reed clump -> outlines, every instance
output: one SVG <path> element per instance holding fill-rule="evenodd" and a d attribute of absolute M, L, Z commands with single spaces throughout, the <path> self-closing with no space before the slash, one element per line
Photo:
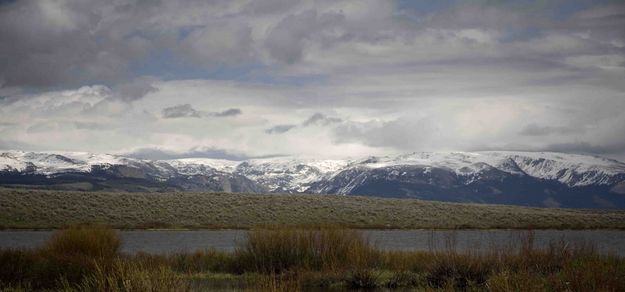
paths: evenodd
<path fill-rule="evenodd" d="M 97 225 L 93 226 L 76 226 L 56 231 L 52 235 L 43 247 L 43 251 L 53 255 L 64 257 L 70 257 L 75 256 L 88 257 L 99 262 L 110 260 L 117 256 L 121 245 L 121 240 L 118 233 L 109 227 Z"/>
<path fill-rule="evenodd" d="M 117 258 L 121 244 L 120 237 L 116 231 L 108 227 L 95 225 L 97 226 L 74 226 L 66 229 L 55 231 L 52 236 L 40 250 L 41 256 L 48 260 L 50 277 L 56 277 L 58 273 L 61 278 L 72 283 L 80 281 L 84 277 L 95 272 L 98 268 L 107 271 L 110 269 L 114 259 Z"/>
<path fill-rule="evenodd" d="M 173 287 L 184 287 L 168 266 L 161 264 L 144 265 L 138 261 L 129 261 L 120 254 L 121 240 L 117 231 L 105 226 L 93 225 L 73 226 L 60 230 L 55 231 L 51 237 L 42 247 L 35 249 L 12 249 L 0 250 L 0 289 L 27 290 L 106 291 L 182 291 Z M 156 290 L 144 289 L 156 286 Z M 172 287 L 172 290 L 166 290 L 165 287 Z"/>
<path fill-rule="evenodd" d="M 359 231 L 343 229 L 332 227 L 307 229 L 293 228 L 280 228 L 258 229 L 252 230 L 248 233 L 247 240 L 236 250 L 235 255 L 241 265 L 241 270 L 265 273 L 278 273 L 290 270 L 315 270 L 334 271 L 340 269 L 354 269 L 374 265 L 379 253 Z"/>

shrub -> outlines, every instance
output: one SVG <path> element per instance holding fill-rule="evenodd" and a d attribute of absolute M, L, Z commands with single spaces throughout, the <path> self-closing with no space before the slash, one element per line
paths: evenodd
<path fill-rule="evenodd" d="M 546 287 L 545 278 L 538 274 L 530 273 L 526 271 L 514 272 L 508 270 L 504 270 L 490 276 L 486 284 L 489 291 L 497 292 L 520 291 L 542 291 L 547 290 Z"/>
<path fill-rule="evenodd" d="M 380 254 L 380 268 L 396 271 L 410 271 L 419 273 L 423 273 L 427 272 L 429 267 L 434 263 L 436 257 L 433 253 L 418 251 L 385 251 Z"/>
<path fill-rule="evenodd" d="M 552 281 L 553 290 L 588 291 L 625 291 L 625 263 L 624 261 L 597 255 L 593 256 L 580 256 L 578 255 L 563 265 L 562 270 L 554 277 L 548 278 Z"/>
<path fill-rule="evenodd" d="M 393 274 L 386 284 L 387 287 L 392 289 L 423 286 L 424 282 L 425 282 L 421 275 L 413 272 L 405 271 L 394 272 Z"/>
<path fill-rule="evenodd" d="M 38 282 L 45 283 L 45 286 L 51 286 L 58 285 L 58 280 L 63 279 L 71 283 L 78 283 L 86 276 L 95 272 L 97 266 L 104 270 L 110 267 L 114 259 L 118 256 L 118 252 L 121 244 L 120 238 L 115 230 L 102 226 L 76 226 L 65 229 L 56 231 L 45 244 L 39 252 L 41 260 L 39 267 L 34 267 L 38 278 Z"/>
<path fill-rule="evenodd" d="M 286 292 L 301 291 L 301 283 L 300 274 L 291 272 L 286 272 L 288 273 L 276 274 L 273 273 L 262 275 L 257 279 L 256 284 L 255 290 L 260 291 L 282 292 Z"/>
<path fill-rule="evenodd" d="M 7 249 L 5 250 L 0 250 L 0 287 L 12 285 L 13 286 L 28 282 L 31 280 L 37 278 L 33 274 L 33 270 L 37 265 L 37 259 L 33 251 L 29 250 L 21 250 Z"/>
<path fill-rule="evenodd" d="M 301 283 L 302 287 L 315 288 L 310 290 L 318 291 L 331 290 L 335 289 L 338 287 L 343 287 L 345 283 L 345 275 L 343 272 L 327 271 L 300 271 Z"/>
<path fill-rule="evenodd" d="M 453 285 L 456 289 L 465 289 L 471 286 L 484 286 L 495 264 L 485 257 L 460 255 L 451 253 L 453 254 L 443 254 L 439 256 L 432 266 L 427 279 L 430 285 L 435 288 L 442 288 L 449 284 Z"/>
<path fill-rule="evenodd" d="M 202 251 L 198 251 L 191 253 L 179 253 L 169 256 L 169 259 L 172 265 L 175 270 L 188 273 L 211 272 L 235 272 L 239 270 L 238 265 L 233 255 L 229 253 L 214 250 L 213 249 Z"/>
<path fill-rule="evenodd" d="M 379 276 L 380 275 L 369 269 L 360 269 L 353 271 L 350 275 L 346 280 L 348 287 L 354 289 L 374 289 L 380 286 L 378 280 Z"/>

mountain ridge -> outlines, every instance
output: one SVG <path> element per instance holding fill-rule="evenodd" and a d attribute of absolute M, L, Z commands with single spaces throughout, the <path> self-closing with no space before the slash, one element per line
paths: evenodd
<path fill-rule="evenodd" d="M 0 152 L 0 185 L 40 185 L 52 187 L 80 182 L 90 183 L 93 189 L 156 191 L 200 191 L 308 193 L 418 198 L 432 200 L 560 207 L 594 207 L 625 208 L 625 164 L 616 160 L 595 156 L 549 152 L 494 151 L 468 152 L 416 152 L 393 156 L 375 156 L 353 159 L 311 159 L 292 157 L 265 158 L 236 161 L 218 159 L 192 158 L 165 160 L 145 160 L 117 155 L 80 152 L 30 152 L 12 150 Z"/>

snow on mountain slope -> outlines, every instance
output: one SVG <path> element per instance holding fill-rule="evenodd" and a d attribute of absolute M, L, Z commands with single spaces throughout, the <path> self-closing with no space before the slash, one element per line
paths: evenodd
<path fill-rule="evenodd" d="M 432 167 L 445 168 L 453 170 L 460 174 L 471 172 L 477 172 L 484 168 L 485 164 L 495 167 L 496 165 L 500 164 L 500 160 L 489 155 L 485 155 L 480 153 L 458 152 L 422 152 L 402 155 L 392 157 L 371 157 L 357 163 L 360 165 L 372 168 L 377 168 L 402 165 L 411 165 Z"/>
<path fill-rule="evenodd" d="M 29 165 L 27 162 L 20 160 L 14 156 L 9 153 L 0 153 L 0 171 L 25 171 Z"/>
<path fill-rule="evenodd" d="M 311 184 L 319 181 L 343 169 L 350 162 L 346 160 L 327 160 L 305 159 L 282 157 L 277 158 L 255 159 L 246 161 L 239 164 L 235 169 L 235 173 L 242 175 L 265 186 L 271 191 L 288 192 L 303 192 L 307 190 Z"/>
<path fill-rule="evenodd" d="M 164 160 L 158 162 L 166 163 L 178 170 L 179 173 L 187 175 L 191 175 L 206 174 L 207 172 L 211 172 L 218 171 L 228 173 L 233 173 L 235 168 L 240 162 L 220 159 L 191 158 L 184 159 Z"/>
<path fill-rule="evenodd" d="M 206 175 L 216 171 L 244 176 L 266 187 L 271 191 L 278 192 L 304 192 L 309 186 L 309 185 L 325 178 L 329 175 L 333 174 L 341 170 L 350 162 L 347 160 L 327 160 L 309 159 L 286 157 L 279 157 L 275 158 L 254 159 L 243 161 L 234 161 L 219 159 L 192 158 L 158 161 L 161 163 L 166 163 L 175 168 L 180 174 L 189 175 L 194 175 L 201 174 Z"/>
<path fill-rule="evenodd" d="M 128 158 L 106 154 L 97 154 L 82 152 L 50 152 L 46 153 L 36 152 L 12 151 L 5 151 L 0 154 L 0 170 L 4 170 L 25 171 L 28 166 L 34 167 L 36 173 L 48 175 L 50 174 L 66 172 L 90 172 L 92 166 L 97 165 L 103 166 L 110 165 L 123 165 L 128 164 L 136 160 Z"/>
<path fill-rule="evenodd" d="M 96 154 L 80 152 L 51 152 L 47 153 L 16 151 L 1 151 L 0 156 L 0 171 L 30 171 L 47 175 L 66 172 L 90 172 L 93 166 L 104 168 L 119 165 L 148 170 L 150 175 L 162 178 L 171 177 L 175 175 L 212 175 L 217 172 L 243 176 L 264 186 L 271 191 L 288 192 L 304 192 L 313 184 L 333 177 L 342 172 L 349 170 L 357 175 L 359 169 L 380 169 L 401 166 L 419 166 L 425 172 L 435 168 L 451 170 L 468 183 L 481 179 L 481 174 L 494 170 L 516 175 L 526 175 L 545 180 L 556 180 L 571 187 L 594 185 L 607 185 L 619 183 L 625 175 L 625 164 L 614 160 L 593 156 L 547 152 L 524 152 L 502 151 L 468 152 L 420 152 L 395 156 L 373 157 L 343 160 L 330 160 L 281 157 L 236 161 L 196 158 L 169 160 L 149 161 L 108 154 Z"/>
<path fill-rule="evenodd" d="M 356 165 L 374 168 L 403 165 L 445 168 L 455 171 L 460 176 L 472 175 L 488 169 L 493 168 L 512 174 L 525 174 L 537 178 L 549 180 L 557 180 L 570 186 L 582 186 L 594 184 L 609 184 L 614 183 L 613 178 L 620 174 L 625 174 L 625 163 L 609 159 L 593 156 L 547 152 L 486 151 L 482 152 L 424 152 L 401 155 L 394 157 L 371 157 L 357 162 Z"/>
<path fill-rule="evenodd" d="M 503 157 L 511 159 L 527 174 L 534 177 L 545 179 L 557 180 L 570 186 L 582 186 L 594 184 L 609 184 L 614 183 L 613 178 L 618 175 L 625 173 L 625 164 L 614 160 L 593 156 L 547 152 L 485 152 L 485 154 L 495 157 Z"/>

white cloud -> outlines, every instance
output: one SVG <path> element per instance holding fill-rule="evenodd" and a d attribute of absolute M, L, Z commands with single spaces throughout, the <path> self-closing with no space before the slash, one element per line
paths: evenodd
<path fill-rule="evenodd" d="M 339 156 L 427 150 L 466 150 L 503 148 L 556 149 L 596 152 L 625 158 L 625 95 L 625 59 L 621 44 L 625 43 L 623 5 L 595 6 L 561 19 L 553 18 L 554 5 L 519 5 L 514 2 L 480 3 L 458 3 L 433 12 L 399 10 L 399 2 L 382 0 L 354 1 L 241 1 L 188 1 L 183 5 L 170 1 L 91 1 L 10 2 L 0 10 L 0 56 L 12 56 L 0 62 L 0 99 L 0 145 L 31 145 L 33 149 L 50 149 L 121 152 L 150 148 L 177 153 L 189 152 L 193 149 L 224 149 L 238 155 L 257 156 L 277 154 L 295 154 L 315 156 Z M 180 106 L 179 116 L 204 118 L 164 119 L 164 109 Z M 314 126 L 306 119 L 317 116 Z M 201 76 L 189 81 L 187 74 Z"/>
<path fill-rule="evenodd" d="M 1 107 L 0 130 L 3 140 L 30 145 L 37 145 L 38 149 L 53 149 L 114 152 L 131 152 L 138 149 L 153 148 L 179 153 L 188 152 L 194 149 L 223 149 L 242 156 L 299 155 L 322 157 L 350 156 L 418 151 L 495 149 L 525 148 L 531 150 L 559 149 L 567 145 L 576 145 L 575 151 L 595 152 L 599 149 L 609 149 L 611 156 L 619 155 L 620 135 L 614 135 L 625 131 L 624 99 L 606 96 L 589 99 L 575 98 L 572 102 L 565 96 L 547 99 L 536 93 L 502 96 L 441 98 L 437 96 L 414 99 L 401 98 L 388 107 L 374 105 L 384 103 L 388 98 L 369 96 L 371 106 L 342 104 L 338 108 L 332 103 L 322 106 L 312 99 L 317 94 L 331 94 L 338 100 L 350 100 L 350 83 L 344 87 L 317 85 L 298 88 L 269 86 L 255 86 L 223 81 L 159 81 L 152 85 L 159 90 L 131 104 L 119 101 L 107 87 L 96 86 L 29 96 Z M 222 111 L 224 105 L 241 108 L 242 114 L 227 118 L 183 119 L 164 119 L 160 117 L 162 109 L 171 105 L 172 101 L 193 105 L 192 109 L 197 112 L 199 108 L 216 112 Z M 282 102 L 294 94 L 300 96 L 302 102 L 291 104 Z M 527 135 L 527 127 L 542 128 L 541 135 Z M 284 127 L 278 129 L 275 125 L 289 125 L 288 130 Z M 377 91 L 372 85 L 368 90 Z"/>

